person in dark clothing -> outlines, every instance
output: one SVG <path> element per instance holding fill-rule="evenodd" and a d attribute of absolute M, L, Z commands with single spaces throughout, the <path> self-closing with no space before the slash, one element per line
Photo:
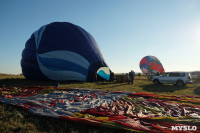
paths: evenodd
<path fill-rule="evenodd" d="M 60 86 L 59 82 L 56 82 L 55 85 L 56 89 L 60 88 Z"/>
<path fill-rule="evenodd" d="M 157 71 L 156 76 L 159 76 L 161 74 L 158 72 Z"/>
<path fill-rule="evenodd" d="M 138 73 L 139 78 L 140 77 L 140 73 Z"/>
<path fill-rule="evenodd" d="M 131 82 L 132 85 L 133 83 L 133 82 L 135 75 L 135 73 L 132 69 L 130 73 L 129 71 L 129 75 Z"/>

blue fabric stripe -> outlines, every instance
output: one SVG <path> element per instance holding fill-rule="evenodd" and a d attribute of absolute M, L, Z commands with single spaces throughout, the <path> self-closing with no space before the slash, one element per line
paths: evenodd
<path fill-rule="evenodd" d="M 86 76 L 88 75 L 88 70 L 81 66 L 72 62 L 67 61 L 59 59 L 53 58 L 46 58 L 38 56 L 38 58 L 42 64 L 44 66 L 49 69 L 53 71 L 64 71 L 62 70 L 71 71 L 78 72 Z"/>
<path fill-rule="evenodd" d="M 85 68 L 86 69 L 88 69 L 90 64 L 85 58 L 77 53 L 76 53 L 69 51 L 64 50 L 61 50 L 57 51 L 53 51 L 41 54 L 39 54 L 40 57 L 47 58 L 53 58 L 67 61 L 75 63 Z"/>
<path fill-rule="evenodd" d="M 162 65 L 158 59 L 155 59 L 151 58 L 151 56 L 147 56 L 146 59 L 148 62 L 149 63 L 153 63 L 154 62 L 157 64 L 162 66 Z M 156 62 L 154 61 L 156 60 Z M 148 65 L 147 63 L 146 65 Z"/>
<path fill-rule="evenodd" d="M 146 60 L 151 63 L 155 61 L 156 60 L 152 58 L 148 56 L 147 55 Z"/>
<path fill-rule="evenodd" d="M 109 81 L 110 79 L 110 74 L 106 74 L 103 70 L 100 70 L 97 74 L 103 78 Z"/>
<path fill-rule="evenodd" d="M 148 71 L 150 68 L 151 67 L 147 64 L 142 64 L 141 63 L 140 68 L 146 68 Z"/>

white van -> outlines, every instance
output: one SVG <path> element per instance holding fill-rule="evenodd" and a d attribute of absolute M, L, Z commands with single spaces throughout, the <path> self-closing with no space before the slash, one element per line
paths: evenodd
<path fill-rule="evenodd" d="M 153 76 L 151 80 L 152 80 L 154 84 L 160 84 L 164 83 L 171 84 L 175 84 L 179 86 L 182 86 L 186 84 L 192 83 L 192 79 L 190 73 L 184 72 L 167 72 L 169 73 L 165 73 L 159 76 Z"/>

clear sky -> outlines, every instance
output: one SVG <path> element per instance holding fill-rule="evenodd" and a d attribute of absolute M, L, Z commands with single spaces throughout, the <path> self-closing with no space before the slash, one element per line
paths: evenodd
<path fill-rule="evenodd" d="M 0 73 L 6 73 L 17 74 L 21 73 L 21 68 L 20 63 L 22 50 L 24 49 L 26 41 L 30 38 L 31 34 L 42 26 L 49 23 L 57 21 L 63 22 L 64 21 L 73 23 L 82 27 L 92 35 L 98 43 L 106 61 L 112 71 L 116 73 L 124 73 L 133 70 L 140 73 L 139 63 L 142 58 L 147 55 L 153 55 L 160 59 L 166 71 L 189 71 L 200 70 L 200 0 L 57 0 L 0 0 Z"/>

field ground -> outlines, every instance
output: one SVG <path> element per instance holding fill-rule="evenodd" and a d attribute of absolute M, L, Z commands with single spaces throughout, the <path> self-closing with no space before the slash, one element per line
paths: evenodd
<path fill-rule="evenodd" d="M 1 103 L 0 104 L 0 132 L 40 132 L 66 132 L 79 133 L 81 132 L 88 133 L 109 132 L 107 133 L 122 132 L 129 132 L 127 131 L 123 131 L 116 129 L 105 128 L 99 127 L 94 127 L 86 125 L 80 125 L 80 124 L 62 120 L 59 119 L 33 115 L 26 111 L 18 107 Z M 197 81 L 194 82 L 194 84 L 189 84 L 182 87 L 178 87 L 174 85 L 165 84 L 163 85 L 155 85 L 150 81 L 149 81 L 143 76 L 140 77 L 136 76 L 135 80 L 133 85 L 124 83 L 106 82 L 91 83 L 87 82 L 60 82 L 60 88 L 79 88 L 98 89 L 112 91 L 118 91 L 141 92 L 145 92 L 166 95 L 193 95 L 200 96 L 200 83 Z M 9 88 L 15 87 L 19 88 L 23 86 L 46 86 L 50 92 L 55 90 L 55 85 L 58 83 L 54 81 L 41 81 L 29 80 L 25 79 L 22 75 L 4 75 L 0 74 L 0 88 L 4 87 Z"/>

